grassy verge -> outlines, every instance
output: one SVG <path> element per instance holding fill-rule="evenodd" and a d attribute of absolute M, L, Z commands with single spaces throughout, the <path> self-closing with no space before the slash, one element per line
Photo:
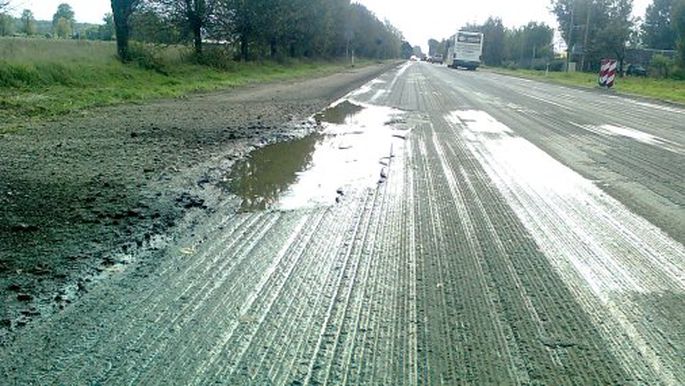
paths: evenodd
<path fill-rule="evenodd" d="M 622 78 L 617 78 L 614 88 L 618 92 L 657 99 L 676 103 L 685 104 L 685 81 L 681 81 L 665 79 L 644 78 L 636 77 L 626 77 Z M 487 68 L 490 70 L 497 73 L 522 77 L 529 79 L 548 81 L 565 85 L 593 88 L 597 87 L 597 75 L 593 74 L 576 72 L 575 73 L 555 72 L 550 72 L 546 75 L 544 71 L 524 70 L 513 70 L 498 68 Z"/>
<path fill-rule="evenodd" d="M 115 60 L 115 47 L 113 43 L 32 39 L 0 39 L 0 133 L 17 130 L 32 121 L 48 119 L 89 108 L 131 102 L 139 102 L 154 99 L 177 97 L 195 92 L 222 89 L 253 83 L 292 79 L 329 74 L 343 69 L 347 66 L 344 62 L 328 61 L 293 61 L 287 64 L 280 64 L 272 62 L 248 63 L 230 63 L 229 69 L 220 70 L 206 66 L 188 63 L 184 58 L 186 54 L 182 48 L 171 48 L 158 52 L 157 59 L 163 63 L 165 74 L 152 70 L 148 70 L 134 64 L 124 65 Z M 361 61 L 358 65 L 362 66 L 370 63 Z"/>

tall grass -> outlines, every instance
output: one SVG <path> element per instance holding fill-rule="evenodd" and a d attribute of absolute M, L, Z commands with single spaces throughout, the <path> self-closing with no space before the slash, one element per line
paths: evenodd
<path fill-rule="evenodd" d="M 658 99 L 685 104 L 685 81 L 672 79 L 658 79 L 646 77 L 637 77 L 627 76 L 625 77 L 617 77 L 613 88 L 619 92 Z M 580 87 L 591 88 L 598 87 L 598 74 L 578 72 L 549 72 L 530 70 L 512 70 L 497 68 L 490 68 L 496 72 L 523 77 L 531 79 L 545 80 L 561 84 Z"/>
<path fill-rule="evenodd" d="M 286 65 L 273 62 L 250 63 L 230 62 L 220 68 L 200 64 L 192 58 L 190 49 L 182 46 L 159 48 L 147 46 L 134 47 L 139 57 L 139 64 L 121 64 L 115 57 L 116 48 L 114 42 L 93 42 L 83 41 L 15 38 L 0 38 L 0 132 L 21 127 L 27 120 L 48 118 L 91 107 L 110 105 L 125 102 L 136 102 L 153 99 L 174 97 L 197 91 L 208 91 L 251 83 L 293 78 L 335 72 L 347 66 L 341 62 L 292 61 Z"/>

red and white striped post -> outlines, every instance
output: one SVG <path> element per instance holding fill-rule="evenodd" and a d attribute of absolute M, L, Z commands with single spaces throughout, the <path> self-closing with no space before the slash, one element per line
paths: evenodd
<path fill-rule="evenodd" d="M 609 88 L 613 86 L 615 80 L 617 65 L 617 61 L 613 59 L 601 59 L 601 68 L 599 78 L 599 84 L 600 86 Z"/>

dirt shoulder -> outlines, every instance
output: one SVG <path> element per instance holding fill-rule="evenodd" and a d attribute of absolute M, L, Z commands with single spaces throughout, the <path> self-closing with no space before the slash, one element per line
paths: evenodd
<path fill-rule="evenodd" d="M 0 307 L 0 342 L 8 332 L 29 322 L 32 318 L 62 308 L 89 289 L 92 282 L 136 258 L 154 258 L 158 245 L 180 222 L 212 211 L 216 202 L 231 196 L 215 188 L 235 160 L 264 144 L 293 137 L 315 129 L 309 117 L 346 93 L 394 66 L 388 63 L 353 69 L 321 78 L 256 85 L 232 90 L 140 105 L 130 105 L 92 110 L 54 122 L 34 125 L 19 133 L 0 135 Z"/>

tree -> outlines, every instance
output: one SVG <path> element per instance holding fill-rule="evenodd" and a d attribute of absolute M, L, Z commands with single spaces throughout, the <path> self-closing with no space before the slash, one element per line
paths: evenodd
<path fill-rule="evenodd" d="M 602 30 L 601 35 L 603 39 L 601 40 L 604 44 L 599 46 L 603 48 L 602 51 L 617 58 L 619 62 L 619 69 L 623 70 L 623 64 L 625 57 L 625 49 L 630 37 L 634 22 L 631 17 L 633 0 L 614 0 L 609 7 L 609 20 Z"/>
<path fill-rule="evenodd" d="M 410 59 L 410 58 L 413 54 L 413 48 L 409 42 L 405 41 L 403 41 L 401 47 L 401 57 L 404 59 Z"/>
<path fill-rule="evenodd" d="M 567 45 L 570 59 L 574 56 L 581 55 L 581 69 L 586 70 L 593 70 L 597 68 L 602 57 L 608 56 L 621 58 L 625 50 L 625 45 L 629 38 L 634 21 L 630 16 L 632 8 L 632 0 L 552 0 L 552 11 L 555 15 L 559 24 L 561 34 Z"/>
<path fill-rule="evenodd" d="M 22 13 L 20 20 L 21 20 L 22 32 L 29 36 L 34 35 L 36 32 L 35 19 L 33 14 L 31 10 L 25 9 Z"/>
<path fill-rule="evenodd" d="M 176 44 L 184 42 L 183 33 L 179 28 L 177 21 L 172 20 L 170 15 L 153 8 L 142 6 L 131 16 L 129 23 L 131 31 L 131 39 L 141 42 L 160 44 Z"/>
<path fill-rule="evenodd" d="M 98 40 L 111 41 L 115 36 L 115 27 L 112 13 L 107 13 L 103 18 L 103 24 L 98 27 Z"/>
<path fill-rule="evenodd" d="M 53 16 L 52 24 L 53 30 L 56 36 L 62 37 L 66 37 L 70 36 L 72 31 L 75 20 L 75 15 L 73 10 L 70 5 L 66 3 L 63 3 L 58 6 L 57 10 Z"/>
<path fill-rule="evenodd" d="M 216 0 L 159 0 L 160 4 L 167 13 L 180 25 L 182 29 L 188 31 L 192 37 L 193 42 L 196 54 L 200 55 L 202 52 L 202 40 L 203 34 L 215 11 L 218 1 Z"/>
<path fill-rule="evenodd" d="M 655 0 L 647 8 L 644 22 L 642 26 L 642 30 L 643 34 L 642 38 L 645 45 L 650 48 L 668 50 L 673 50 L 676 46 L 676 33 L 671 24 L 671 16 L 673 5 L 676 0 Z"/>
<path fill-rule="evenodd" d="M 0 36 L 7 36 L 13 34 L 15 26 L 15 19 L 8 14 L 4 13 L 0 13 Z"/>
<path fill-rule="evenodd" d="M 14 33 L 15 23 L 14 19 L 10 15 L 5 12 L 9 10 L 9 0 L 0 0 L 0 36 L 10 35 Z"/>
<path fill-rule="evenodd" d="M 72 33 L 71 23 L 66 19 L 66 18 L 62 17 L 58 19 L 57 23 L 54 28 L 55 35 L 59 38 L 65 39 L 70 37 Z"/>
<path fill-rule="evenodd" d="M 500 18 L 489 17 L 480 29 L 483 34 L 483 61 L 486 65 L 497 66 L 501 65 L 505 50 L 504 43 L 505 29 Z"/>
<path fill-rule="evenodd" d="M 139 0 L 111 0 L 112 13 L 115 26 L 115 30 L 117 43 L 117 52 L 121 61 L 126 62 L 131 60 L 129 47 L 130 31 L 130 26 L 129 24 L 131 16 L 140 2 Z"/>
<path fill-rule="evenodd" d="M 685 0 L 677 0 L 673 6 L 671 17 L 672 25 L 677 35 L 678 63 L 681 71 L 685 72 Z"/>
<path fill-rule="evenodd" d="M 428 42 L 429 52 L 428 50 L 428 55 L 432 57 L 441 52 L 438 51 L 438 50 L 440 42 L 434 39 L 429 39 Z"/>

